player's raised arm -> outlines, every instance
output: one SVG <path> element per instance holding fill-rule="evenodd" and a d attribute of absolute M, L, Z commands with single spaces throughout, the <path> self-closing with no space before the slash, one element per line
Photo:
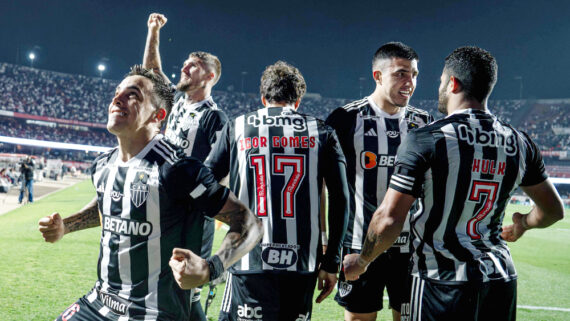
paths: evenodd
<path fill-rule="evenodd" d="M 225 204 L 215 218 L 229 225 L 229 230 L 216 254 L 205 260 L 198 255 L 189 250 L 185 249 L 175 248 L 169 263 L 171 267 L 176 281 L 182 289 L 190 289 L 199 286 L 215 279 L 222 275 L 224 271 L 252 249 L 260 240 L 263 235 L 262 223 L 244 204 L 240 202 L 231 191 Z"/>
<path fill-rule="evenodd" d="M 64 219 L 62 219 L 59 213 L 54 213 L 51 215 L 41 218 L 38 223 L 38 228 L 46 242 L 54 243 L 61 239 L 65 234 L 101 225 L 97 205 L 97 199 L 96 197 L 78 212 Z"/>
<path fill-rule="evenodd" d="M 148 69 L 152 69 L 156 73 L 160 75 L 168 82 L 171 82 L 168 78 L 163 72 L 162 68 L 160 55 L 159 51 L 160 35 L 160 29 L 167 23 L 167 19 L 164 15 L 157 13 L 151 13 L 149 17 L 147 24 L 148 30 L 143 59 L 143 67 Z"/>

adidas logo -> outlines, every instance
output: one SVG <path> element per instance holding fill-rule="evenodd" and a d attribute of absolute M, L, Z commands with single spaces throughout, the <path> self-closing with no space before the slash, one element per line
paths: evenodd
<path fill-rule="evenodd" d="M 372 136 L 377 137 L 377 134 L 375 130 L 373 129 L 375 128 L 371 128 L 363 135 L 366 136 Z"/>

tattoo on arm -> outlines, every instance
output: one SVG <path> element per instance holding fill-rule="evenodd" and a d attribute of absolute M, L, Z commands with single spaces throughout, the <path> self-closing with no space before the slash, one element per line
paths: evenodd
<path fill-rule="evenodd" d="M 63 220 L 65 228 L 65 234 L 93 227 L 100 226 L 100 220 L 98 208 L 97 203 L 97 198 L 95 198 L 90 202 L 85 207 L 75 214 L 68 217 Z"/>
<path fill-rule="evenodd" d="M 260 220 L 254 217 L 253 213 L 243 206 L 240 206 L 230 211 L 218 214 L 215 218 L 229 224 L 230 228 L 221 245 L 217 253 L 226 269 L 234 263 L 253 248 L 261 238 L 262 234 L 262 224 Z"/>

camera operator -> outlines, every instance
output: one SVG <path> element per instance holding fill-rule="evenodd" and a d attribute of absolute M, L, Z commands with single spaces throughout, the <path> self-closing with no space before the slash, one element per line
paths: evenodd
<path fill-rule="evenodd" d="M 33 187 L 34 169 L 35 165 L 34 162 L 30 156 L 29 156 L 20 163 L 20 171 L 21 185 L 20 192 L 18 200 L 19 204 L 21 204 L 26 190 L 27 188 L 28 194 L 28 202 L 31 203 L 33 202 Z"/>

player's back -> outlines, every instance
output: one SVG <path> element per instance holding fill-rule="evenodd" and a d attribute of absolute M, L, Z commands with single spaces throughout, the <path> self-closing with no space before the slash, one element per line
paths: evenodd
<path fill-rule="evenodd" d="M 319 236 L 319 206 L 322 181 L 322 155 L 330 141 L 332 129 L 313 117 L 298 113 L 292 108 L 272 107 L 263 109 L 235 118 L 229 129 L 231 152 L 230 187 L 238 196 L 264 223 L 264 235 L 260 244 L 233 267 L 236 273 L 258 273 L 262 271 L 290 271 L 304 273 L 312 273 L 317 267 Z"/>
<path fill-rule="evenodd" d="M 519 185 L 531 180 L 539 174 L 535 157 L 538 150 L 526 135 L 499 121 L 492 115 L 482 111 L 467 110 L 453 114 L 415 132 L 415 144 L 406 147 L 412 153 L 417 153 L 425 157 L 427 170 L 423 189 L 425 194 L 424 201 L 425 215 L 411 218 L 412 228 L 415 232 L 413 243 L 415 251 L 413 258 L 415 263 L 414 272 L 432 278 L 452 281 L 510 279 L 516 276 L 508 248 L 500 236 L 504 211 L 513 190 Z M 403 174 L 391 181 L 410 184 Z M 406 166 L 408 153 L 403 152 L 401 162 Z"/>

